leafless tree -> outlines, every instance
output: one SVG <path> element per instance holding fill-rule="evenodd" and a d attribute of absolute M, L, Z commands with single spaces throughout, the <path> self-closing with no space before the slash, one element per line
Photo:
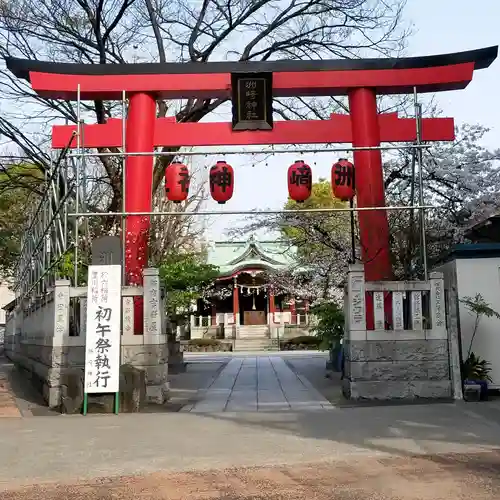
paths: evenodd
<path fill-rule="evenodd" d="M 91 64 L 124 64 L 136 62 L 192 62 L 201 64 L 215 60 L 261 61 L 287 59 L 356 58 L 362 56 L 400 54 L 408 31 L 401 19 L 405 0 L 205 0 L 198 2 L 191 0 L 2 0 L 0 4 L 0 54 L 4 58 L 13 56 L 32 59 Z M 44 171 L 49 165 L 49 126 L 55 122 L 76 123 L 77 115 L 75 103 L 44 99 L 34 94 L 26 82 L 16 79 L 3 66 L 0 74 L 0 145 Z M 89 177 L 88 182 L 102 185 L 97 200 L 87 199 L 89 206 L 98 201 L 106 204 L 105 211 L 118 211 L 122 204 L 122 163 L 115 158 L 101 156 L 95 165 L 93 178 Z M 275 113 L 284 119 L 313 115 L 321 120 L 344 105 L 341 101 L 330 99 L 280 99 L 275 104 Z M 158 102 L 158 116 L 175 116 L 179 122 L 197 122 L 220 106 L 224 99 L 190 99 L 177 102 Z M 120 116 L 120 106 L 115 102 L 96 101 L 83 103 L 82 116 L 88 122 L 104 123 L 108 118 Z M 158 187 L 173 155 L 157 159 L 154 170 L 154 191 Z M 168 229 L 183 232 L 182 218 Z M 6 171 L 15 159 L 11 158 L 0 164 Z"/>

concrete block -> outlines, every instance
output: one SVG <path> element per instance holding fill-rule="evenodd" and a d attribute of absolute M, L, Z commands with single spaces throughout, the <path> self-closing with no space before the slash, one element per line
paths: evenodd
<path fill-rule="evenodd" d="M 160 344 L 152 345 L 145 345 L 122 346 L 122 364 L 129 364 L 135 366 L 144 366 L 164 364 L 168 362 L 168 344 Z"/>
<path fill-rule="evenodd" d="M 122 365 L 120 369 L 120 411 L 130 413 L 135 412 L 139 412 L 146 402 L 146 375 L 145 371 L 129 365 Z"/>
<path fill-rule="evenodd" d="M 368 362 L 350 362 L 347 367 L 345 376 L 353 381 L 372 381 L 411 380 L 423 380 L 428 378 L 428 373 L 427 366 L 421 363 L 405 362 L 383 361 L 372 361 Z"/>
<path fill-rule="evenodd" d="M 73 369 L 63 374 L 61 378 L 61 412 L 67 414 L 72 414 L 79 413 L 82 408 L 84 396 L 84 373 L 83 369 Z"/>
<path fill-rule="evenodd" d="M 446 340 L 417 340 L 413 341 L 395 341 L 394 359 L 398 361 L 426 361 L 444 359 L 448 359 L 448 349 Z"/>
<path fill-rule="evenodd" d="M 168 382 L 160 385 L 148 385 L 146 388 L 146 398 L 148 403 L 153 404 L 161 405 L 168 401 L 169 397 L 169 389 Z"/>
<path fill-rule="evenodd" d="M 346 347 L 346 359 L 353 361 L 392 361 L 395 356 L 395 342 L 391 341 L 370 341 L 349 341 Z"/>
<path fill-rule="evenodd" d="M 428 380 L 416 381 L 350 381 L 346 380 L 343 384 L 343 391 L 349 399 L 358 400 L 364 399 L 373 400 L 385 400 L 404 399 L 411 400 L 420 398 L 431 399 L 443 399 L 451 397 L 451 383 L 449 380 L 443 381 L 432 381 Z"/>

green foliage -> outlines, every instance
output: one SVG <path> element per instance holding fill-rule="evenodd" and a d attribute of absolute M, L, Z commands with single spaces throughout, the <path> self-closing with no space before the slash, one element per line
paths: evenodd
<path fill-rule="evenodd" d="M 284 236 L 294 242 L 298 243 L 299 252 L 304 256 L 318 254 L 324 251 L 324 242 L 337 234 L 349 234 L 349 217 L 347 213 L 340 213 L 324 215 L 320 217 L 316 214 L 309 214 L 305 213 L 300 215 L 300 221 L 295 217 L 292 219 L 294 223 L 289 226 L 285 225 L 281 229 Z M 309 199 L 302 203 L 298 203 L 289 198 L 284 207 L 286 209 L 292 209 L 296 210 L 307 209 L 336 208 L 345 208 L 348 204 L 332 196 L 331 183 L 325 179 L 318 179 L 320 180 L 312 185 L 312 193 Z"/>
<path fill-rule="evenodd" d="M 170 253 L 163 260 L 160 266 L 160 277 L 163 285 L 167 293 L 167 309 L 168 313 L 172 319 L 185 315 L 188 311 L 193 300 L 200 298 L 204 288 L 208 287 L 214 280 L 219 275 L 219 271 L 217 267 L 205 263 L 200 254 L 190 253 L 183 254 L 179 253 Z"/>
<path fill-rule="evenodd" d="M 20 253 L 22 236 L 28 217 L 28 205 L 31 200 L 38 202 L 38 190 L 44 181 L 40 170 L 34 166 L 24 164 L 5 166 L 0 174 L 0 272 L 3 277 L 12 275 Z"/>
<path fill-rule="evenodd" d="M 312 330 L 320 340 L 320 349 L 329 349 L 333 342 L 343 337 L 344 333 L 344 319 L 345 321 L 343 310 L 338 305 L 333 302 L 326 302 L 313 307 L 311 311 L 316 317 L 318 322 L 312 329 Z"/>
<path fill-rule="evenodd" d="M 66 253 L 62 255 L 57 265 L 57 272 L 60 278 L 71 280 L 73 283 L 75 269 L 74 250 L 70 248 Z M 87 285 L 88 273 L 88 260 L 86 255 L 82 256 L 80 251 L 80 257 L 78 260 L 78 285 L 83 286 Z"/>
<path fill-rule="evenodd" d="M 219 340 L 211 338 L 198 338 L 196 339 L 190 339 L 188 342 L 189 345 L 204 346 L 217 346 L 221 344 Z"/>
<path fill-rule="evenodd" d="M 467 360 L 471 354 L 472 347 L 479 325 L 481 319 L 484 315 L 489 318 L 494 317 L 497 319 L 500 319 L 500 314 L 491 307 L 484 299 L 481 294 L 477 293 L 473 298 L 468 296 L 467 296 L 460 300 L 469 310 L 471 314 L 475 315 L 475 320 L 472 334 L 470 344 L 468 349 Z"/>
<path fill-rule="evenodd" d="M 287 343 L 294 344 L 318 345 L 319 342 L 317 337 L 313 336 L 303 335 L 304 336 L 300 336 L 294 337 L 286 341 Z"/>
<path fill-rule="evenodd" d="M 500 319 L 500 314 L 492 308 L 484 299 L 481 294 L 477 294 L 473 297 L 467 296 L 460 300 L 469 310 L 471 314 L 475 315 L 474 326 L 466 358 L 462 365 L 462 378 L 470 380 L 485 380 L 491 382 L 489 374 L 491 370 L 489 362 L 478 357 L 472 351 L 473 342 L 477 333 L 480 321 L 483 316 L 490 318 L 492 317 Z"/>
<path fill-rule="evenodd" d="M 490 376 L 491 368 L 489 362 L 477 356 L 472 352 L 471 352 L 467 360 L 463 364 L 462 371 L 462 375 L 465 380 L 478 381 L 484 381 L 493 382 Z"/>

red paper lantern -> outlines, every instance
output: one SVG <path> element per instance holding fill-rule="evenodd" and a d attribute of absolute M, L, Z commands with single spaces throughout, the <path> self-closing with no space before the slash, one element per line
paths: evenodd
<path fill-rule="evenodd" d="M 190 178 L 188 167 L 180 162 L 173 162 L 166 168 L 165 175 L 165 191 L 167 198 L 175 203 L 179 203 L 186 200 L 189 194 Z"/>
<path fill-rule="evenodd" d="M 224 204 L 233 197 L 234 183 L 234 169 L 224 161 L 218 161 L 215 165 L 211 167 L 209 177 L 211 197 L 220 204 Z"/>
<path fill-rule="evenodd" d="M 312 189 L 312 171 L 309 165 L 305 164 L 303 160 L 298 160 L 288 168 L 288 190 L 290 198 L 299 203 L 303 202 L 310 197 Z"/>
<path fill-rule="evenodd" d="M 340 159 L 332 166 L 331 175 L 331 182 L 333 195 L 343 201 L 351 200 L 355 195 L 355 169 L 352 163 L 345 159 Z"/>

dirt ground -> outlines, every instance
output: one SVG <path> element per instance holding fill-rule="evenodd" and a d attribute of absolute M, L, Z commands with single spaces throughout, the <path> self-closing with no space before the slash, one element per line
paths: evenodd
<path fill-rule="evenodd" d="M 349 460 L 296 466 L 239 469 L 199 472 L 169 473 L 157 473 L 145 476 L 110 478 L 72 484 L 46 484 L 15 490 L 3 491 L 1 500 L 88 500 L 126 499 L 157 500 L 209 500 L 213 499 L 236 500 L 296 500 L 300 499 L 335 500 L 457 500 L 465 499 L 488 500 L 499 499 L 500 477 L 500 451 L 463 455 L 448 455 L 411 457 L 403 456 L 379 457 L 353 456 Z"/>

